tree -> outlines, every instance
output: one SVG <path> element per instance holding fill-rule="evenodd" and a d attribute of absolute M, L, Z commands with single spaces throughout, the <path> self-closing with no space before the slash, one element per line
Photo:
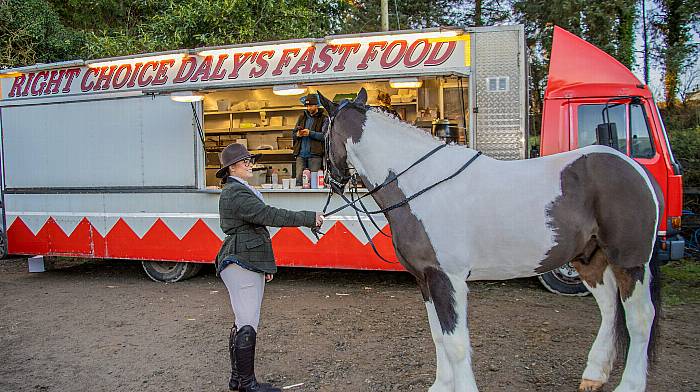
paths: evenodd
<path fill-rule="evenodd" d="M 659 10 L 657 14 L 652 17 L 652 23 L 653 33 L 658 43 L 655 48 L 655 60 L 665 69 L 663 78 L 665 101 L 667 107 L 671 108 L 675 106 L 679 85 L 679 76 L 692 64 L 697 60 L 698 44 L 693 42 L 691 38 L 693 31 L 699 32 L 698 22 L 700 18 L 700 0 L 658 0 Z"/>
<path fill-rule="evenodd" d="M 389 22 L 390 30 L 427 28 L 454 24 L 461 14 L 463 0 L 396 0 L 389 3 Z M 338 33 L 343 34 L 366 32 L 381 31 L 380 4 L 379 0 L 352 0 L 347 2 L 339 1 L 340 5 L 336 8 L 339 12 L 338 20 L 333 30 Z"/>
<path fill-rule="evenodd" d="M 559 2 L 552 2 L 548 0 L 514 0 L 513 9 L 516 20 L 525 25 L 526 43 L 529 49 L 530 65 L 531 115 L 533 119 L 530 130 L 532 134 L 539 132 L 539 120 L 544 92 L 546 85 L 547 68 L 552 41 L 553 26 L 557 25 L 583 38 L 607 52 L 629 68 L 633 65 L 634 58 L 633 54 L 635 14 L 635 2 L 631 0 L 610 0 L 604 3 L 581 0 L 566 0 Z"/>
<path fill-rule="evenodd" d="M 15 67 L 44 62 L 53 62 L 80 58 L 82 54 L 81 50 L 84 40 L 84 35 L 63 25 L 58 15 L 47 0 L 0 0 L 0 52 L 0 67 Z"/>

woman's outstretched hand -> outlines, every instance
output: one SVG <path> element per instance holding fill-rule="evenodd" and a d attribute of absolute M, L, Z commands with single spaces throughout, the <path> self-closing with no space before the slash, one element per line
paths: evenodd
<path fill-rule="evenodd" d="M 324 217 L 322 212 L 316 212 L 316 217 L 315 219 L 316 227 L 321 227 L 321 226 L 323 223 L 325 218 Z"/>

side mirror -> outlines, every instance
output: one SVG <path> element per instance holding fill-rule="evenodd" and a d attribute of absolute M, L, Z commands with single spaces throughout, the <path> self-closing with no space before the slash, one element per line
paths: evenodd
<path fill-rule="evenodd" d="M 598 124 L 596 130 L 597 144 L 601 145 L 605 145 L 613 148 L 619 151 L 619 142 L 615 123 L 601 123 L 603 124 Z"/>

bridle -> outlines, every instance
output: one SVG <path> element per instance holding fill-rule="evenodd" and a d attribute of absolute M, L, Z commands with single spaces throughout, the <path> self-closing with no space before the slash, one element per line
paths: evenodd
<path fill-rule="evenodd" d="M 483 153 L 479 151 L 472 157 L 453 174 L 390 206 L 373 211 L 369 211 L 361 200 L 375 193 L 394 182 L 403 174 L 424 161 L 448 144 L 441 144 L 430 151 L 399 173 L 388 177 L 383 183 L 376 186 L 363 195 L 359 196 L 357 171 L 351 172 L 351 167 L 339 169 L 334 162 L 331 142 L 334 119 L 339 115 L 341 111 L 349 106 L 360 106 L 348 100 L 343 100 L 338 107 L 333 115 L 329 117 L 329 125 L 324 139 L 325 145 L 324 171 L 328 174 L 329 182 L 331 186 L 323 210 L 323 216 L 327 217 L 349 207 L 353 208 L 359 223 L 368 241 L 376 255 L 385 262 L 393 264 L 397 262 L 388 260 L 379 253 L 360 216 L 360 212 L 367 216 L 379 233 L 387 237 L 392 237 L 380 228 L 372 216 L 376 214 L 382 214 L 402 206 L 431 189 L 455 177 L 468 167 L 471 163 Z M 345 204 L 327 213 L 328 206 L 335 188 Z M 350 190 L 350 199 L 343 194 L 342 190 L 349 181 L 351 185 Z M 318 240 L 319 234 L 323 235 L 319 228 L 315 228 L 311 230 Z M 362 106 L 364 110 L 368 108 L 367 104 Z"/>

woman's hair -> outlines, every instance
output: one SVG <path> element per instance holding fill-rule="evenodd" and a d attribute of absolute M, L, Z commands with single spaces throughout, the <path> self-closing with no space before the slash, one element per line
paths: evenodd
<path fill-rule="evenodd" d="M 230 166 L 227 167 L 227 171 L 225 175 L 221 178 L 221 185 L 223 185 L 227 183 L 227 180 L 230 175 Z"/>

